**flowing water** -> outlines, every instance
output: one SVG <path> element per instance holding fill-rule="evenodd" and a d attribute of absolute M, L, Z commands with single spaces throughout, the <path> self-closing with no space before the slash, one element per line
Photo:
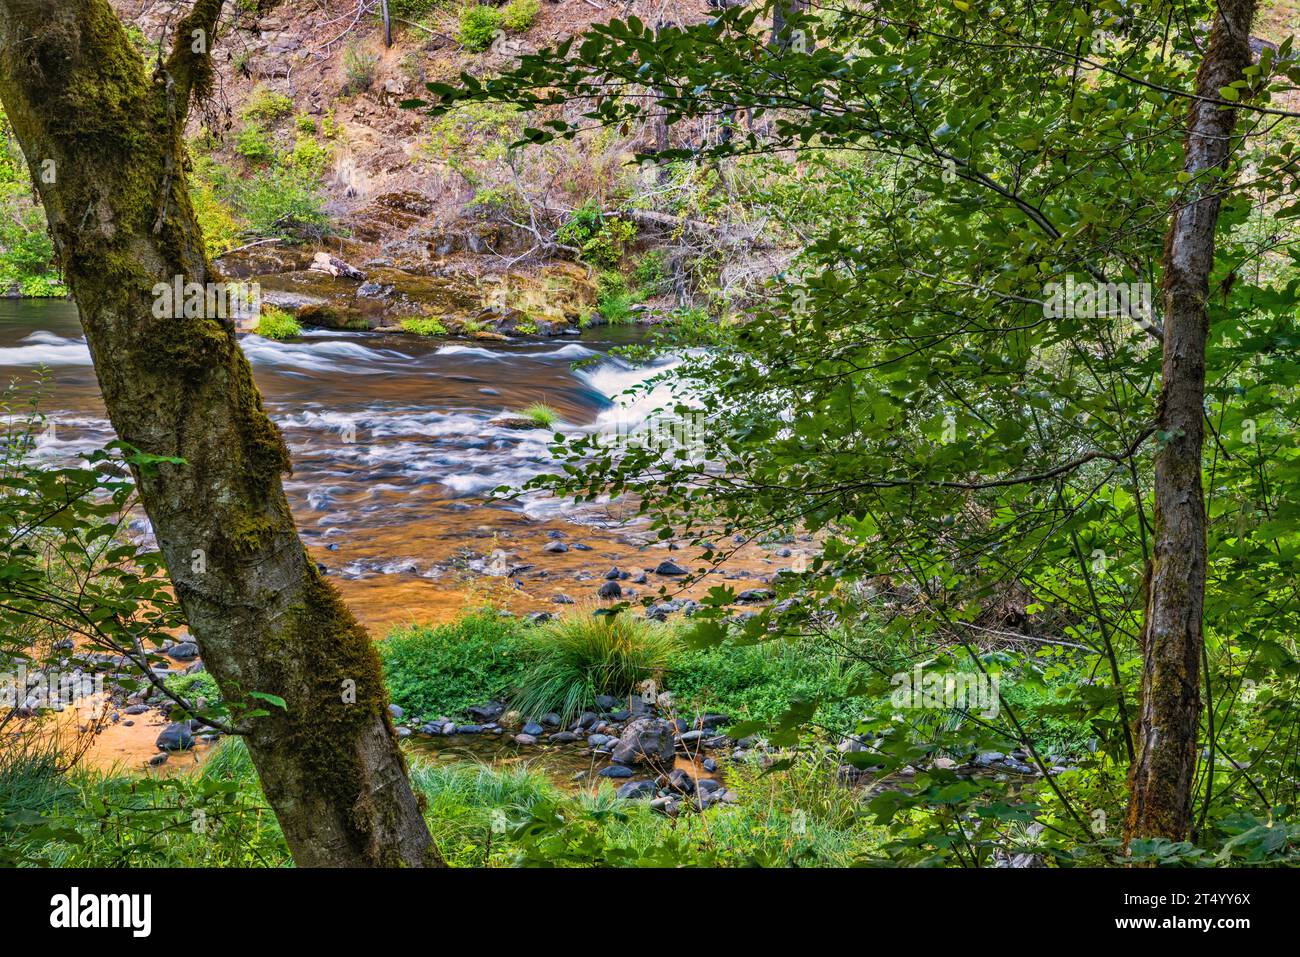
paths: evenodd
<path fill-rule="evenodd" d="M 490 420 L 542 401 L 561 416 L 555 428 L 570 434 L 590 430 L 615 431 L 642 420 L 669 397 L 664 386 L 638 398 L 621 395 L 668 364 L 639 368 L 608 354 L 613 347 L 637 340 L 640 330 L 605 328 L 559 339 L 482 343 L 363 332 L 312 331 L 298 340 L 278 344 L 250 334 L 240 338 L 269 413 L 286 435 L 295 467 L 284 484 L 304 541 L 355 612 L 379 638 L 395 623 L 445 621 L 487 601 L 515 612 L 565 610 L 552 599 L 561 594 L 590 606 L 611 564 L 634 573 L 668 558 L 689 567 L 698 566 L 698 553 L 651 541 L 624 503 L 594 503 L 579 507 L 536 492 L 508 501 L 487 497 L 492 490 L 553 469 L 550 429 L 510 429 Z M 53 425 L 41 438 L 35 454 L 52 462 L 71 462 L 114 439 L 74 307 L 67 302 L 0 300 L 0 383 L 46 375 L 42 410 Z M 121 759 L 138 766 L 151 754 L 158 718 L 104 735 L 99 761 Z M 778 566 L 771 554 L 749 545 L 728 566 L 738 590 L 760 582 Z M 683 589 L 676 581 L 651 574 L 647 585 L 625 586 L 625 593 L 698 595 L 710 582 Z M 542 552 L 555 535 L 588 547 L 559 554 Z M 134 530 L 147 538 L 148 522 L 141 516 Z"/>

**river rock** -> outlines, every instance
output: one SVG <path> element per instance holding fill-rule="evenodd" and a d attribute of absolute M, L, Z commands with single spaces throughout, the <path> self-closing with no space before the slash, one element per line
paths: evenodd
<path fill-rule="evenodd" d="M 492 722 L 501 717 L 506 709 L 504 703 L 492 701 L 485 704 L 473 706 L 466 709 L 468 714 L 485 724 Z"/>
<path fill-rule="evenodd" d="M 623 577 L 623 573 L 615 566 L 610 569 L 604 576 L 605 579 L 609 581 L 617 581 Z"/>
<path fill-rule="evenodd" d="M 598 596 L 603 599 L 614 599 L 622 596 L 622 589 L 617 581 L 607 581 L 598 589 Z"/>
<path fill-rule="evenodd" d="M 535 735 L 526 733 L 520 733 L 515 735 L 513 739 L 517 744 L 526 746 L 535 745 L 538 739 Z"/>
<path fill-rule="evenodd" d="M 542 725 L 534 721 L 529 721 L 521 729 L 522 733 L 536 737 L 546 732 Z"/>
<path fill-rule="evenodd" d="M 558 540 L 554 540 L 549 542 L 543 547 L 542 551 L 546 553 L 565 553 L 569 551 L 569 547 L 565 542 Z"/>
<path fill-rule="evenodd" d="M 757 603 L 768 601 L 775 596 L 773 592 L 767 589 L 751 589 L 743 591 L 737 596 L 736 601 L 743 604 Z"/>
<path fill-rule="evenodd" d="M 551 600 L 553 603 L 571 605 L 575 603 L 573 598 L 561 593 L 553 596 Z"/>
<path fill-rule="evenodd" d="M 688 570 L 677 564 L 669 560 L 665 560 L 658 565 L 655 569 L 656 574 L 664 576 L 684 576 L 689 574 Z"/>
<path fill-rule="evenodd" d="M 617 789 L 616 796 L 622 799 L 633 800 L 654 798 L 656 789 L 653 781 L 646 780 L 628 782 Z"/>
<path fill-rule="evenodd" d="M 465 725 L 460 725 L 456 726 L 456 733 L 461 734 L 477 734 L 481 733 L 483 729 L 482 726 L 474 724 L 469 724 Z"/>
<path fill-rule="evenodd" d="M 549 742 L 555 744 L 565 744 L 574 742 L 579 740 L 578 735 L 572 732 L 566 731 L 552 733 L 548 739 Z"/>
<path fill-rule="evenodd" d="M 534 612 L 525 616 L 524 622 L 534 625 L 543 624 L 554 620 L 554 616 L 548 612 Z"/>
<path fill-rule="evenodd" d="M 598 772 L 598 776 L 617 779 L 629 778 L 633 775 L 633 771 L 628 767 L 620 765 L 611 765 Z"/>
<path fill-rule="evenodd" d="M 694 792 L 695 788 L 694 782 L 690 775 L 684 770 L 680 768 L 675 768 L 668 776 L 667 785 L 669 789 L 685 794 L 690 794 Z"/>
<path fill-rule="evenodd" d="M 190 661 L 198 657 L 199 651 L 196 643 L 189 641 L 184 641 L 178 643 L 165 651 L 165 654 L 177 661 Z"/>
<path fill-rule="evenodd" d="M 388 707 L 389 713 L 394 720 L 401 720 L 404 716 L 405 712 L 401 707 L 395 704 L 390 704 Z"/>
<path fill-rule="evenodd" d="M 621 764 L 631 765 L 641 763 L 671 767 L 674 760 L 675 751 L 673 725 L 665 720 L 652 717 L 641 717 L 633 720 L 627 725 L 612 753 L 612 760 Z"/>
<path fill-rule="evenodd" d="M 156 747 L 162 751 L 171 751 L 188 750 L 194 746 L 194 738 L 188 722 L 168 724 L 156 739 Z"/>

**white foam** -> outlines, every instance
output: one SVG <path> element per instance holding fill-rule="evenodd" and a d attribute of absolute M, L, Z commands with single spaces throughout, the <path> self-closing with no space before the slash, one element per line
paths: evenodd
<path fill-rule="evenodd" d="M 0 366 L 32 367 L 41 366 L 88 366 L 92 364 L 88 346 L 83 338 L 66 338 L 44 331 L 37 331 L 23 338 L 19 345 L 0 349 Z"/>

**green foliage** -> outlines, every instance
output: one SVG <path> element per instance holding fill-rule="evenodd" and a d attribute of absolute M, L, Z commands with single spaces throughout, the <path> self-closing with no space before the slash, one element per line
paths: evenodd
<path fill-rule="evenodd" d="M 271 122 L 289 116 L 293 111 L 293 103 L 290 97 L 259 84 L 252 92 L 241 110 L 243 116 L 262 123 Z"/>
<path fill-rule="evenodd" d="M 611 269 L 619 263 L 627 246 L 635 240 L 637 233 L 636 225 L 629 220 L 605 214 L 597 203 L 589 201 L 572 213 L 570 217 L 556 232 L 557 241 L 566 245 L 577 247 L 583 260 L 599 267 Z"/>
<path fill-rule="evenodd" d="M 533 717 L 556 711 L 565 722 L 593 703 L 598 694 L 621 696 L 631 693 L 639 682 L 652 677 L 662 679 L 677 643 L 672 630 L 626 614 L 607 615 L 572 615 L 529 631 L 522 651 L 526 664 L 518 679 L 513 705 L 526 716 Z"/>
<path fill-rule="evenodd" d="M 644 254 L 638 261 L 633 273 L 633 277 L 636 283 L 651 295 L 657 294 L 667 278 L 666 258 L 662 251 L 653 250 Z"/>
<path fill-rule="evenodd" d="M 540 0 L 512 0 L 501 9 L 501 24 L 507 31 L 516 33 L 525 32 L 531 27 L 540 11 Z"/>
<path fill-rule="evenodd" d="M 501 11 L 494 7 L 483 4 L 470 3 L 460 9 L 457 39 L 465 48 L 473 52 L 483 52 L 491 46 L 497 32 L 502 29 L 503 19 Z"/>
<path fill-rule="evenodd" d="M 241 740 L 224 741 L 195 774 L 166 777 L 118 775 L 80 769 L 57 780 L 57 789 L 45 800 L 39 816 L 25 815 L 13 823 L 5 851 L 11 863 L 55 867 L 219 867 L 286 866 L 291 862 L 278 823 L 262 795 L 252 763 Z"/>
<path fill-rule="evenodd" d="M 12 135 L 6 116 L 0 110 L 0 294 L 12 289 L 27 297 L 55 297 L 67 295 L 55 263 L 53 244 L 49 236 L 44 212 L 35 198 L 25 162 Z"/>
<path fill-rule="evenodd" d="M 1097 21 L 1066 2 L 1037 7 L 1035 18 L 908 1 L 880 22 L 857 4 L 792 13 L 786 24 L 804 43 L 756 43 L 771 4 L 729 8 L 703 23 L 654 30 L 634 17 L 593 28 L 576 41 L 522 60 L 504 76 L 444 89 L 431 114 L 497 103 L 546 112 L 545 124 L 523 131 L 521 143 L 575 139 L 593 126 L 626 131 L 661 115 L 670 125 L 704 123 L 723 114 L 750 118 L 702 149 L 661 151 L 672 188 L 712 223 L 725 204 L 743 203 L 791 258 L 751 302 L 724 305 L 738 320 L 671 371 L 673 386 L 704 402 L 702 458 L 646 449 L 613 454 L 588 437 L 557 442 L 565 472 L 532 483 L 560 495 L 633 497 L 660 536 L 674 538 L 801 527 L 817 544 L 808 567 L 778 582 L 779 601 L 731 632 L 738 645 L 773 643 L 824 620 L 873 620 L 878 631 L 950 671 L 990 667 L 1004 680 L 1001 720 L 981 724 L 947 709 L 895 718 L 867 694 L 862 725 L 886 743 L 871 758 L 888 775 L 935 755 L 1042 748 L 1072 755 L 1080 766 L 1045 783 L 960 778 L 938 770 L 875 796 L 872 811 L 891 835 L 882 857 L 899 863 L 983 865 L 1016 846 L 1068 863 L 1115 861 L 1140 687 L 1145 576 L 1152 554 L 1154 458 L 1170 437 L 1153 433 L 1162 374 L 1160 345 L 1141 326 L 1162 321 L 1158 296 L 1151 312 L 1051 306 L 1064 283 L 1161 287 L 1168 210 L 1212 190 L 1222 198 L 1209 307 L 1204 488 L 1209 518 L 1205 671 L 1194 845 L 1138 844 L 1137 851 L 1161 862 L 1208 863 L 1237 840 L 1261 861 L 1286 859 L 1300 753 L 1290 701 L 1300 672 L 1295 514 L 1300 514 L 1293 422 L 1300 416 L 1300 368 L 1291 360 L 1298 322 L 1291 141 L 1243 109 L 1231 170 L 1194 181 L 1184 172 L 1186 91 L 1202 62 L 1205 3 L 1174 27 L 1156 9 L 1105 9 L 1106 43 L 1096 41 Z M 1283 94 L 1297 61 L 1286 43 L 1223 96 L 1264 107 Z M 589 205 L 560 230 L 582 252 L 603 222 Z M 676 349 L 707 329 L 693 320 L 667 330 L 650 351 Z M 1086 49 L 1096 68 L 1065 70 L 1055 50 Z M 591 97 L 592 89 L 666 90 L 651 103 L 638 97 Z M 713 182 L 703 190 L 678 189 L 688 166 Z M 1091 810 L 1104 810 L 1112 831 L 1098 838 L 1088 823 Z M 721 599 L 701 611 L 701 628 L 730 613 Z M 818 713 L 811 706 L 790 716 L 794 726 Z M 617 314 L 619 289 L 604 288 Z"/>
<path fill-rule="evenodd" d="M 820 701 L 816 724 L 843 734 L 853 730 L 864 713 L 866 699 L 859 686 L 866 668 L 843 653 L 814 640 L 741 645 L 728 641 L 710 647 L 678 649 L 672 656 L 668 681 L 677 709 L 689 716 L 710 712 L 725 714 L 736 720 L 754 721 L 768 726 L 775 722 L 797 701 Z"/>
<path fill-rule="evenodd" d="M 0 665 L 24 664 L 38 671 L 41 651 L 69 638 L 80 639 L 88 648 L 124 655 L 138 675 L 160 658 L 154 650 L 182 623 L 179 608 L 170 594 L 161 554 L 133 545 L 124 528 L 136 501 L 128 464 L 146 471 L 176 460 L 147 455 L 120 442 L 89 454 L 79 468 L 43 468 L 30 454 L 51 425 L 38 410 L 39 384 L 34 387 L 7 386 L 0 396 L 0 591 L 6 598 L 0 605 Z M 80 653 L 66 656 L 91 675 L 97 666 Z M 145 679 L 128 677 L 118 682 L 128 689 L 145 688 Z"/>
<path fill-rule="evenodd" d="M 411 20 L 418 20 L 443 4 L 446 0 L 389 0 L 390 13 L 394 17 Z"/>
<path fill-rule="evenodd" d="M 447 336 L 448 331 L 442 321 L 435 317 L 412 317 L 401 320 L 400 326 L 405 332 L 423 336 Z"/>
<path fill-rule="evenodd" d="M 517 621 L 485 612 L 462 618 L 454 623 L 435 627 L 411 626 L 394 630 L 378 645 L 391 700 L 411 714 L 426 718 L 458 714 L 467 707 L 506 694 L 513 686 L 518 670 L 521 627 Z"/>
<path fill-rule="evenodd" d="M 276 152 L 274 144 L 270 135 L 261 125 L 254 123 L 246 123 L 237 134 L 234 148 L 236 153 L 243 157 L 252 164 L 265 164 L 270 162 L 275 158 Z"/>
<path fill-rule="evenodd" d="M 324 209 L 325 200 L 315 175 L 298 169 L 272 167 L 261 171 L 243 182 L 233 201 L 247 223 L 248 233 L 260 237 L 276 236 L 295 241 L 318 240 L 330 233 L 330 220 Z"/>
<path fill-rule="evenodd" d="M 235 180 L 233 173 L 208 156 L 194 157 L 189 183 L 191 204 L 203 233 L 206 248 L 209 256 L 215 258 L 240 244 L 244 227 L 236 217 L 230 204 L 222 199 L 222 194 L 230 191 Z"/>
<path fill-rule="evenodd" d="M 262 306 L 256 328 L 256 334 L 272 340 L 283 340 L 296 337 L 302 334 L 301 326 L 295 317 L 286 311 L 274 306 Z"/>

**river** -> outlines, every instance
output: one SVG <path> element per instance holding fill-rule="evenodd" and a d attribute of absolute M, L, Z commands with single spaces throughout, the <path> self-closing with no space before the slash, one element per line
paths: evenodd
<path fill-rule="evenodd" d="M 559 609 L 557 595 L 593 603 L 604 572 L 616 563 L 624 570 L 651 569 L 667 557 L 691 568 L 696 554 L 652 543 L 617 502 L 578 507 L 539 493 L 508 501 L 487 498 L 490 491 L 553 469 L 550 429 L 512 429 L 491 424 L 493 418 L 541 401 L 558 410 L 560 431 L 617 430 L 619 423 L 640 421 L 667 397 L 663 388 L 636 400 L 620 394 L 662 368 L 634 366 L 608 354 L 613 347 L 640 339 L 640 329 L 604 327 L 573 337 L 486 343 L 379 333 L 310 330 L 301 339 L 276 343 L 251 334 L 240 336 L 270 414 L 286 435 L 295 467 L 284 484 L 304 541 L 356 613 L 378 636 L 398 622 L 449 620 L 473 604 L 491 603 L 519 612 Z M 74 305 L 61 301 L 0 300 L 0 380 L 31 380 L 41 366 L 47 369 L 47 396 L 41 407 L 53 424 L 36 453 L 51 460 L 71 461 L 113 439 Z M 739 588 L 752 587 L 777 568 L 770 553 L 743 550 L 729 566 Z M 556 536 L 591 549 L 555 554 L 541 551 Z M 666 584 L 652 575 L 641 597 Z M 147 536 L 147 522 L 141 517 L 136 530 Z"/>

